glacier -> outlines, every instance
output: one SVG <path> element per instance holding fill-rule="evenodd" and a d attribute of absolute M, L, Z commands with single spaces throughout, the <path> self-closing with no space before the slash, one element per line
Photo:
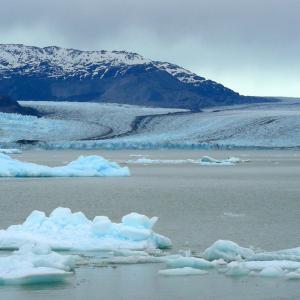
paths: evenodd
<path fill-rule="evenodd" d="M 48 283 L 64 281 L 67 278 L 72 275 L 76 262 L 78 258 L 73 255 L 62 255 L 51 251 L 49 247 L 43 245 L 25 244 L 18 250 L 9 255 L 3 256 L 0 257 L 0 285 L 6 284 L 9 285 L 18 285 L 42 283 Z"/>
<path fill-rule="evenodd" d="M 5 230 L 0 230 L 0 249 L 17 249 L 27 243 L 34 243 L 48 246 L 53 250 L 97 251 L 134 250 L 143 250 L 161 248 L 169 248 L 172 244 L 170 239 L 154 232 L 152 228 L 157 221 L 157 217 L 147 218 L 149 217 L 136 213 L 132 213 L 123 217 L 121 223 L 113 223 L 108 217 L 102 216 L 96 216 L 93 220 L 89 220 L 82 212 L 78 212 L 72 213 L 70 209 L 61 207 L 53 210 L 51 214 L 47 217 L 44 212 L 38 211 L 33 211 L 27 218 L 23 224 L 11 226 Z"/>
<path fill-rule="evenodd" d="M 44 102 L 22 101 L 23 106 L 32 107 L 45 114 L 42 118 L 0 113 L 0 146 L 5 147 L 20 147 L 19 141 L 25 140 L 34 141 L 35 145 L 22 145 L 22 147 L 39 147 L 45 149 L 157 149 L 161 148 L 172 149 L 246 149 L 300 148 L 300 108 L 299 101 L 286 100 L 275 104 L 255 104 L 221 107 L 216 107 L 197 113 L 192 113 L 185 110 L 163 109 L 129 105 L 97 103 Z"/>
<path fill-rule="evenodd" d="M 100 156 L 93 155 L 89 156 L 82 156 L 64 166 L 55 167 L 51 167 L 43 165 L 39 165 L 34 163 L 24 162 L 14 159 L 7 155 L 0 153 L 0 177 L 78 177 L 121 176 L 129 176 L 130 174 L 128 167 L 120 167 L 117 163 L 109 161 Z"/>

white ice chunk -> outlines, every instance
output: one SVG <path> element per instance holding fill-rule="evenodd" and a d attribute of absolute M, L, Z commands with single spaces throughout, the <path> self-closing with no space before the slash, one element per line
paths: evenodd
<path fill-rule="evenodd" d="M 179 268 L 160 270 L 159 269 L 158 274 L 166 276 L 178 276 L 195 275 L 204 275 L 208 274 L 208 272 L 204 270 L 196 269 L 189 267 L 185 267 L 183 268 Z"/>
<path fill-rule="evenodd" d="M 94 177 L 103 176 L 130 176 L 129 169 L 126 167 L 120 167 L 117 163 L 109 161 L 100 156 L 93 155 L 91 156 L 81 156 L 75 160 L 64 166 L 55 167 L 51 167 L 43 165 L 39 165 L 34 163 L 24 162 L 14 159 L 4 154 L 0 154 L 0 177 L 89 177 L 96 176 Z"/>
<path fill-rule="evenodd" d="M 191 257 L 180 257 L 176 258 L 167 260 L 167 267 L 172 268 L 180 268 L 189 267 L 199 269 L 205 269 L 212 268 L 216 265 L 215 264 L 211 262 L 201 258 Z"/>
<path fill-rule="evenodd" d="M 294 272 L 290 272 L 286 274 L 286 277 L 289 279 L 295 279 L 299 280 L 300 278 L 300 269 L 299 269 Z"/>
<path fill-rule="evenodd" d="M 255 260 L 289 260 L 300 261 L 300 247 L 297 248 L 285 249 L 277 251 L 264 252 L 256 253 L 248 259 Z"/>
<path fill-rule="evenodd" d="M 28 244 L 21 247 L 21 249 L 8 256 L 0 257 L 0 284 L 30 284 L 44 282 L 51 282 L 62 281 L 73 273 L 69 272 L 74 269 L 77 258 L 76 256 L 63 255 L 53 252 L 47 247 L 43 246 L 31 245 Z"/>
<path fill-rule="evenodd" d="M 232 161 L 229 159 L 222 160 L 218 160 L 214 158 L 208 156 L 204 156 L 197 162 L 201 165 L 206 166 L 231 166 L 235 165 L 236 162 L 235 159 Z"/>
<path fill-rule="evenodd" d="M 125 249 L 140 250 L 171 247 L 172 243 L 168 238 L 154 232 L 152 228 L 157 219 L 156 217 L 150 218 L 136 213 L 132 213 L 123 217 L 123 223 L 112 223 L 107 217 L 101 216 L 95 217 L 93 221 L 89 220 L 82 212 L 72 213 L 70 209 L 66 208 L 57 208 L 47 217 L 43 212 L 33 211 L 27 218 L 23 224 L 10 226 L 7 230 L 0 230 L 0 249 L 17 249 L 28 242 L 40 244 L 49 246 L 52 250 L 76 250 L 80 251 L 97 250 L 109 251 Z"/>
<path fill-rule="evenodd" d="M 257 275 L 265 277 L 281 277 L 285 275 L 284 271 L 280 267 L 274 266 L 268 266 L 258 273 Z"/>
<path fill-rule="evenodd" d="M 0 147 L 0 153 L 7 154 L 21 154 L 22 152 L 21 150 L 12 148 L 10 149 L 1 149 Z"/>
<path fill-rule="evenodd" d="M 228 265 L 225 271 L 225 274 L 228 276 L 244 276 L 249 274 L 250 272 L 250 270 L 242 264 L 235 261 L 234 261 L 229 264 Z"/>
<path fill-rule="evenodd" d="M 156 217 L 148 218 L 147 216 L 135 213 L 130 213 L 122 218 L 122 222 L 123 224 L 131 227 L 142 228 L 151 229 L 157 221 L 159 219 Z"/>
<path fill-rule="evenodd" d="M 235 243 L 231 241 L 225 240 L 218 240 L 212 245 L 204 251 L 203 255 L 203 259 L 204 258 L 210 261 L 219 259 L 223 259 L 226 261 L 232 261 L 244 259 L 249 257 L 254 254 L 254 251 L 248 248 L 246 248 L 242 247 Z"/>
<path fill-rule="evenodd" d="M 296 269 L 300 268 L 300 262 L 285 260 L 273 260 L 269 261 L 247 261 L 243 262 L 243 265 L 249 269 L 252 270 L 261 270 L 270 267 L 272 267 L 284 269 Z"/>

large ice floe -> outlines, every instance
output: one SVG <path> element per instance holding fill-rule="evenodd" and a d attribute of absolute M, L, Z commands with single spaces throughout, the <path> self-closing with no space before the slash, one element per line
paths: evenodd
<path fill-rule="evenodd" d="M 23 245 L 29 243 L 34 243 L 47 246 L 54 250 L 92 251 L 92 250 L 111 251 L 124 249 L 135 250 L 140 250 L 162 248 L 167 248 L 171 246 L 171 242 L 168 238 L 154 232 L 152 228 L 158 219 L 157 217 L 147 218 L 149 217 L 136 213 L 131 213 L 123 217 L 121 223 L 113 223 L 107 216 L 96 216 L 93 220 L 89 220 L 82 212 L 78 212 L 72 213 L 70 209 L 66 208 L 57 208 L 47 217 L 44 212 L 38 211 L 33 211 L 27 218 L 23 224 L 10 226 L 7 230 L 0 230 L 0 249 L 18 249 Z"/>
<path fill-rule="evenodd" d="M 196 270 L 202 270 L 206 271 L 209 269 L 214 268 L 222 274 L 229 276 L 245 276 L 247 275 L 274 278 L 281 277 L 287 279 L 300 279 L 300 247 L 296 248 L 269 252 L 260 251 L 258 252 L 252 249 L 242 247 L 232 241 L 222 240 L 218 240 L 204 251 L 201 258 L 191 257 L 184 257 L 182 256 L 170 258 L 166 260 L 166 265 L 168 269 L 160 271 L 159 274 L 166 275 L 188 275 L 197 274 Z M 173 269 L 175 271 L 169 271 Z"/>
<path fill-rule="evenodd" d="M 52 167 L 22 161 L 14 159 L 7 155 L 0 153 L 0 177 L 89 177 L 96 176 L 94 177 L 103 176 L 130 176 L 129 168 L 119 166 L 117 163 L 109 161 L 100 156 L 93 155 L 91 156 L 82 156 L 64 166 Z"/>
<path fill-rule="evenodd" d="M 62 255 L 51 251 L 49 247 L 38 245 L 28 244 L 21 247 L 20 250 L 14 252 L 10 255 L 0 257 L 0 284 L 30 284 L 48 282 L 46 283 L 63 281 L 68 277 L 73 274 L 72 270 L 74 269 L 77 257 L 73 255 Z"/>

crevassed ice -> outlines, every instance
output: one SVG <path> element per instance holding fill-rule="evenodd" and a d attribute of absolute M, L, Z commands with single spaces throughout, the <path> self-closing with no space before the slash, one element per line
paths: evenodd
<path fill-rule="evenodd" d="M 0 231 L 0 249 L 16 249 L 29 242 L 48 246 L 54 250 L 76 250 L 81 251 L 96 250 L 100 250 L 104 251 L 126 249 L 135 250 L 140 250 L 160 248 L 166 248 L 172 245 L 170 239 L 154 232 L 152 229 L 157 220 L 156 216 L 152 218 L 136 213 L 132 213 L 123 217 L 121 223 L 113 223 L 108 217 L 102 216 L 97 216 L 91 221 L 81 212 L 72 213 L 70 209 L 66 208 L 57 208 L 47 217 L 44 212 L 38 211 L 33 211 L 27 218 L 23 224 L 10 226 L 8 229 Z"/>
<path fill-rule="evenodd" d="M 120 167 L 117 163 L 109 161 L 100 156 L 93 155 L 91 156 L 81 156 L 77 159 L 64 166 L 55 167 L 51 167 L 28 162 L 24 162 L 14 159 L 7 155 L 0 153 L 0 177 L 69 177 L 112 176 L 129 176 L 130 174 L 128 167 Z"/>

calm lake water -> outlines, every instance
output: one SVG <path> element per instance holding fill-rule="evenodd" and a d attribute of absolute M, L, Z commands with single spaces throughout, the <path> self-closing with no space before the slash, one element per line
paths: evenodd
<path fill-rule="evenodd" d="M 0 227 L 5 229 L 8 225 L 21 223 L 33 209 L 38 209 L 48 213 L 58 206 L 70 207 L 74 211 L 83 211 L 90 219 L 97 215 L 106 215 L 117 222 L 126 214 L 133 211 L 160 218 L 154 230 L 171 238 L 174 244 L 173 251 L 191 249 L 198 252 L 202 251 L 218 239 L 230 239 L 246 247 L 251 246 L 267 250 L 275 250 L 299 246 L 300 212 L 300 152 L 294 151 L 146 151 L 67 151 L 26 151 L 22 154 L 13 156 L 19 159 L 53 166 L 64 164 L 82 155 L 97 154 L 122 163 L 137 154 L 148 155 L 154 159 L 175 159 L 198 158 L 206 154 L 216 158 L 225 158 L 229 156 L 237 156 L 251 161 L 231 167 L 206 167 L 189 164 L 167 165 L 130 165 L 132 177 L 108 178 L 24 178 L 0 179 Z M 77 268 L 75 277 L 65 284 L 25 286 L 21 287 L 0 286 L 0 299 L 18 300 L 37 299 L 56 299 L 60 300 L 73 299 L 212 299 L 300 299 L 300 282 L 281 279 L 266 279 L 254 277 L 231 278 L 212 272 L 205 276 L 166 278 L 158 276 L 156 272 L 164 266 L 157 264 L 146 264 L 99 268 L 89 266 Z"/>

